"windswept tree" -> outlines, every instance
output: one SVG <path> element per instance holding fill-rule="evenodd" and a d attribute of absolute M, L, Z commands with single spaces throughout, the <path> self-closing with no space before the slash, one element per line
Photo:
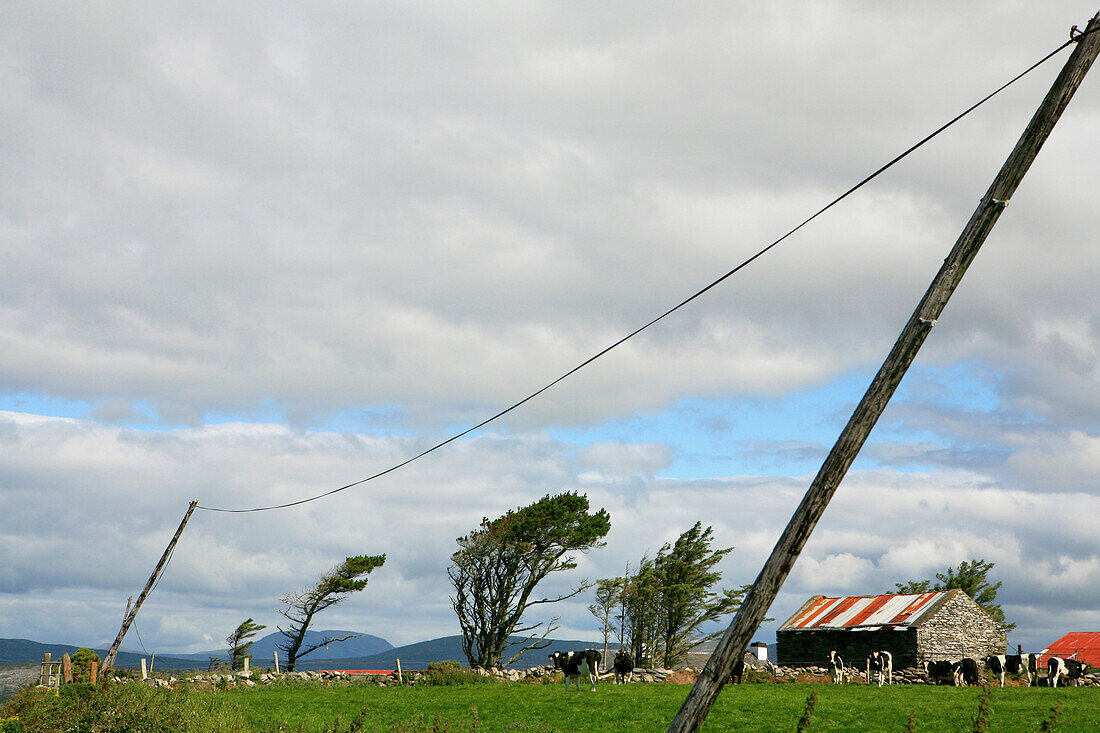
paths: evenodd
<path fill-rule="evenodd" d="M 249 618 L 237 627 L 226 639 L 229 661 L 231 670 L 235 671 L 243 669 L 245 658 L 251 659 L 252 655 L 249 650 L 255 641 L 251 640 L 259 631 L 268 627 L 254 623 L 253 618 Z"/>
<path fill-rule="evenodd" d="M 306 632 L 315 615 L 345 600 L 349 594 L 362 590 L 367 586 L 369 573 L 384 563 L 386 555 L 347 557 L 344 561 L 323 575 L 316 585 L 303 591 L 286 594 L 279 600 L 287 606 L 281 612 L 291 623 L 287 629 L 278 628 L 286 640 L 276 646 L 285 653 L 287 658 L 287 671 L 292 672 L 298 659 L 332 643 L 354 638 L 355 634 L 339 637 L 325 638 L 314 644 L 305 644 Z"/>
<path fill-rule="evenodd" d="M 713 590 L 721 579 L 721 573 L 714 568 L 733 548 L 711 549 L 713 534 L 712 527 L 702 528 L 701 522 L 697 522 L 692 528 L 686 531 L 671 545 L 664 545 L 655 558 L 654 565 L 658 582 L 658 632 L 664 667 L 671 668 L 684 659 L 687 653 L 704 641 L 721 634 L 717 632 L 707 635 L 700 632 L 700 627 L 738 609 L 748 587 L 732 590 Z"/>
<path fill-rule="evenodd" d="M 623 578 L 599 579 L 596 584 L 595 603 L 589 605 L 589 610 L 600 623 L 600 629 L 603 636 L 603 652 L 604 660 L 608 659 L 608 649 L 610 636 L 619 632 L 616 620 L 616 610 L 618 606 L 623 583 Z"/>
<path fill-rule="evenodd" d="M 960 589 L 973 599 L 992 619 L 1003 626 L 1007 632 L 1015 628 L 1016 624 L 1007 622 L 1002 608 L 996 601 L 997 594 L 1002 585 L 1000 581 L 994 584 L 989 583 L 988 574 L 994 567 L 994 563 L 979 559 L 960 562 L 957 568 L 947 568 L 945 572 L 936 574 L 937 583 L 933 585 L 931 580 L 911 581 L 895 584 L 897 594 L 909 594 Z"/>
<path fill-rule="evenodd" d="M 545 638 L 556 628 L 557 617 L 538 622 L 525 621 L 524 616 L 530 607 L 550 604 L 576 596 L 592 585 L 585 580 L 569 592 L 551 597 L 537 598 L 533 595 L 537 585 L 551 573 L 575 569 L 577 553 L 603 546 L 602 538 L 610 531 L 610 517 L 604 509 L 589 514 L 588 497 L 574 492 L 544 497 L 528 506 L 513 510 L 495 520 L 483 519 L 479 528 L 456 540 L 460 549 L 453 554 L 448 574 L 455 590 L 451 600 L 460 624 L 463 650 L 472 668 L 505 667 L 529 649 L 546 648 Z M 515 645 L 520 647 L 510 658 L 504 659 L 505 652 Z M 513 635 L 530 635 L 525 640 L 513 641 Z"/>
<path fill-rule="evenodd" d="M 733 548 L 711 549 L 713 530 L 696 523 L 673 543 L 664 545 L 653 559 L 643 556 L 636 573 L 623 578 L 620 599 L 621 629 L 622 637 L 638 664 L 672 667 L 683 660 L 687 653 L 700 644 L 723 633 L 704 634 L 701 627 L 737 610 L 749 586 L 743 586 L 735 590 L 716 590 L 722 574 L 714 568 Z"/>

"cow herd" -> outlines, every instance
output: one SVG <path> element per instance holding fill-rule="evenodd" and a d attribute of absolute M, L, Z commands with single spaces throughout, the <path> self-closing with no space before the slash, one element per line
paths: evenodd
<path fill-rule="evenodd" d="M 978 659 L 965 657 L 956 661 L 927 661 L 923 663 L 924 673 L 933 684 L 951 684 L 955 686 L 970 686 L 982 683 Z M 1005 673 L 1022 674 L 1026 677 L 1028 686 L 1039 683 L 1037 654 L 1021 654 L 1012 655 L 990 655 L 980 662 L 998 681 L 1003 688 Z M 1047 663 L 1048 674 L 1046 680 L 1048 686 L 1078 685 L 1089 669 L 1088 663 L 1073 659 L 1051 657 Z M 866 664 L 866 677 L 869 684 L 876 684 L 881 687 L 885 683 L 892 683 L 893 662 L 891 653 L 887 651 L 875 651 L 868 656 Z M 834 649 L 829 655 L 827 665 L 831 680 L 835 684 L 841 684 L 851 675 L 839 654 Z"/>
<path fill-rule="evenodd" d="M 591 689 L 594 693 L 603 656 L 600 651 L 593 649 L 586 649 L 577 651 L 564 652 L 558 651 L 548 656 L 553 668 L 562 671 L 565 681 L 566 691 L 572 682 L 578 691 L 581 676 L 588 678 Z M 622 684 L 632 681 L 634 662 L 630 654 L 621 648 L 614 658 L 613 667 L 615 683 Z"/>
<path fill-rule="evenodd" d="M 557 651 L 548 656 L 552 666 L 563 673 L 567 691 L 572 683 L 578 691 L 581 677 L 586 677 L 590 683 L 590 691 L 595 691 L 603 655 L 595 648 L 568 652 Z M 927 661 L 923 663 L 924 673 L 933 684 L 951 684 L 955 686 L 970 686 L 982 683 L 978 659 L 965 657 L 956 661 Z M 991 655 L 980 661 L 1004 688 L 1005 673 L 1025 675 L 1029 687 L 1039 683 L 1037 654 L 1020 654 L 1012 655 Z M 1051 657 L 1047 663 L 1048 674 L 1046 680 L 1048 686 L 1078 685 L 1089 669 L 1088 663 L 1073 659 Z M 893 657 L 889 651 L 874 651 L 866 659 L 866 678 L 869 684 L 893 684 Z M 835 684 L 842 684 L 853 676 L 854 668 L 847 667 L 839 654 L 834 650 L 829 653 L 827 665 L 831 681 Z M 615 684 L 631 682 L 634 666 L 632 656 L 624 650 L 619 650 L 613 662 Z M 742 657 L 734 669 L 731 682 L 740 683 L 745 664 Z"/>

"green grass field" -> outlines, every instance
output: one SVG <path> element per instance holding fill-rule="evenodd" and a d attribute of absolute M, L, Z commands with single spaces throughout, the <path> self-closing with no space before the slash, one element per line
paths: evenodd
<path fill-rule="evenodd" d="M 601 685 L 596 693 L 568 691 L 557 685 L 509 685 L 444 687 L 380 688 L 363 685 L 237 689 L 223 694 L 237 706 L 256 731 L 320 731 L 331 728 L 338 715 L 344 726 L 363 713 L 364 730 L 386 731 L 414 722 L 422 715 L 427 727 L 409 726 L 404 730 L 431 730 L 437 715 L 450 731 L 469 731 L 474 708 L 479 731 L 578 731 L 664 731 L 688 693 L 688 685 Z M 972 731 L 980 690 L 976 688 L 909 686 L 886 687 L 772 684 L 726 687 L 709 716 L 704 731 L 767 732 L 794 731 L 810 691 L 816 692 L 817 706 L 809 731 L 903 731 L 911 712 L 918 731 Z M 1054 730 L 1100 732 L 1100 688 L 1047 689 L 1043 688 L 994 688 L 990 695 L 989 731 L 1037 731 L 1056 701 L 1061 701 L 1061 712 Z"/>
<path fill-rule="evenodd" d="M 601 685 L 596 693 L 563 689 L 561 685 L 485 684 L 450 686 L 384 687 L 360 683 L 283 683 L 252 688 L 193 689 L 184 684 L 170 691 L 133 684 L 115 684 L 107 690 L 72 684 L 59 696 L 29 687 L 0 710 L 0 733 L 51 733 L 58 731 L 172 733 L 231 733 L 384 731 L 394 733 L 529 731 L 535 733 L 628 731 L 663 732 L 687 695 L 689 686 L 668 684 Z M 758 684 L 726 687 L 708 718 L 704 731 L 762 732 L 795 731 L 811 691 L 818 698 L 814 716 L 807 730 L 815 732 L 904 731 L 911 713 L 915 732 L 955 732 L 976 730 L 973 720 L 978 713 L 980 688 L 901 686 L 878 688 L 863 685 L 793 684 Z M 998 733 L 1039 730 L 1057 702 L 1061 712 L 1051 731 L 1100 731 L 1100 688 L 995 688 L 989 691 L 990 712 L 984 729 Z"/>

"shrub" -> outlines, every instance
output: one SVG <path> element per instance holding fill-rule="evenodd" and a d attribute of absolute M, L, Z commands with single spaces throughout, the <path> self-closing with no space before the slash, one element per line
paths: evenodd
<path fill-rule="evenodd" d="M 101 660 L 95 652 L 87 648 L 79 648 L 71 657 L 73 677 L 73 682 L 86 682 L 90 681 L 90 670 L 93 665 L 98 666 Z"/>
<path fill-rule="evenodd" d="M 470 684 L 482 684 L 494 682 L 494 678 L 463 668 L 461 664 L 453 659 L 429 663 L 419 684 L 430 686 L 450 686 Z"/>
<path fill-rule="evenodd" d="M 223 696 L 214 697 L 185 690 L 162 690 L 138 684 L 114 685 L 107 689 L 98 689 L 88 685 L 73 684 L 61 688 L 73 690 L 56 695 L 46 688 L 28 687 L 0 710 L 0 718 L 18 716 L 17 728 L 11 729 L 20 733 L 51 733 L 60 729 L 93 733 L 121 733 L 125 731 L 141 731 L 145 733 L 206 733 L 215 730 L 227 733 L 250 730 L 237 708 Z"/>
<path fill-rule="evenodd" d="M 776 678 L 771 673 L 765 670 L 761 670 L 746 668 L 743 674 L 742 683 L 755 684 L 767 684 L 772 682 Z"/>

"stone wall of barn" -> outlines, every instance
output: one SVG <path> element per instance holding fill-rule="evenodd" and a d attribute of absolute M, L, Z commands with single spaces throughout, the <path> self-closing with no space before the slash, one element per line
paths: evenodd
<path fill-rule="evenodd" d="M 1006 653 L 1007 637 L 1004 628 L 993 620 L 971 599 L 963 593 L 958 593 L 951 599 L 932 617 L 917 628 L 917 647 L 919 651 L 919 661 L 958 660 L 966 656 L 979 660 L 989 655 Z"/>
<path fill-rule="evenodd" d="M 864 669 L 867 657 L 874 651 L 889 651 L 893 657 L 894 669 L 913 666 L 918 663 L 918 632 L 914 629 L 881 628 L 876 630 L 851 630 L 829 629 L 778 631 L 777 636 L 777 665 L 789 667 L 826 666 L 830 650 L 835 650 L 842 658 L 846 665 Z"/>

